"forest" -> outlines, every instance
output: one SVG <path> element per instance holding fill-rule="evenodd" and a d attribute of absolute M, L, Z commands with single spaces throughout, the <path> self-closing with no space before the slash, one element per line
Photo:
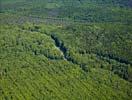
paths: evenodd
<path fill-rule="evenodd" d="M 132 0 L 60 0 L 1 0 L 0 3 L 0 100 L 131 100 L 132 96 Z"/>

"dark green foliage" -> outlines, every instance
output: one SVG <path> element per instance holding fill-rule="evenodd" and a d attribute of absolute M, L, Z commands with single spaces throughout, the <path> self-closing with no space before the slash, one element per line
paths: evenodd
<path fill-rule="evenodd" d="M 30 15 L 38 17 L 38 16 L 43 17 L 52 17 L 63 18 L 72 20 L 77 21 L 75 20 L 82 22 L 116 22 L 120 23 L 131 24 L 132 20 L 132 12 L 130 4 L 131 6 L 131 1 L 127 0 L 104 0 L 83 0 L 79 2 L 78 0 L 69 0 L 71 1 L 63 0 L 53 0 L 55 1 L 41 0 L 20 0 L 19 2 L 15 0 L 13 4 L 13 1 L 12 3 L 6 2 L 2 0 L 1 7 L 1 12 L 5 13 L 6 12 L 13 13 L 17 13 L 17 14 L 29 16 Z"/>
<path fill-rule="evenodd" d="M 117 24 L 113 25 L 109 24 L 95 24 L 93 25 L 84 25 L 86 26 L 81 25 L 67 26 L 56 30 L 56 34 L 58 37 L 59 38 L 64 41 L 66 48 L 69 48 L 69 51 L 67 51 L 67 54 L 69 58 L 72 62 L 77 63 L 81 65 L 90 65 L 94 67 L 99 67 L 111 70 L 117 74 L 121 77 L 128 80 L 128 79 L 132 78 L 128 76 L 128 66 L 132 66 L 132 57 L 131 39 L 132 41 L 130 34 L 132 31 L 130 27 L 131 26 Z M 129 42 L 129 43 L 127 42 L 128 40 Z M 129 48 L 129 50 L 126 49 Z"/>
<path fill-rule="evenodd" d="M 131 0 L 0 0 L 0 24 L 1 22 L 0 31 L 0 100 L 53 100 L 122 100 L 131 100 L 132 96 L 132 27 L 132 9 Z"/>
<path fill-rule="evenodd" d="M 113 63 L 111 71 L 115 73 L 111 73 L 110 71 L 102 70 L 107 68 L 108 70 L 111 65 L 107 63 L 107 61 L 97 58 L 95 54 L 86 54 L 86 51 L 82 52 L 77 57 L 77 51 L 72 48 L 70 49 L 70 43 L 68 47 L 67 41 L 63 40 L 65 47 L 69 48 L 66 52 L 67 60 L 63 59 L 64 54 L 63 56 L 62 52 L 65 53 L 62 49 L 57 49 L 54 39 L 59 39 L 56 33 L 57 31 L 60 32 L 60 28 L 58 31 L 58 27 L 54 26 L 43 25 L 37 26 L 40 32 L 36 32 L 36 25 L 30 24 L 29 23 L 19 27 L 15 26 L 10 26 L 5 25 L 1 27 L 1 35 L 0 33 L 1 40 L 0 44 L 1 46 L 0 53 L 0 57 L 1 61 L 0 62 L 1 80 L 0 84 L 1 88 L 1 97 L 6 100 L 7 98 L 10 99 L 40 99 L 44 98 L 45 99 L 72 99 L 88 99 L 92 98 L 97 99 L 123 99 L 127 99 L 131 98 L 131 90 L 132 86 L 130 82 L 123 80 L 114 74 L 118 74 L 121 77 L 126 79 L 126 76 L 121 75 L 126 75 L 126 71 L 125 66 L 129 68 L 128 73 L 131 76 L 131 66 L 125 65 L 121 67 L 119 62 L 119 67 L 117 68 L 117 62 L 115 62 L 115 69 Z M 62 47 L 61 39 L 57 42 L 60 42 L 58 46 Z M 48 48 L 50 48 L 48 54 L 45 53 Z M 104 66 L 102 69 L 96 67 L 99 66 Z M 52 35 L 53 31 L 56 32 Z M 101 91 L 104 94 L 100 94 Z M 29 29 L 35 30 L 33 31 Z M 76 56 L 72 56 L 72 54 Z M 62 34 L 57 34 L 60 35 Z"/>

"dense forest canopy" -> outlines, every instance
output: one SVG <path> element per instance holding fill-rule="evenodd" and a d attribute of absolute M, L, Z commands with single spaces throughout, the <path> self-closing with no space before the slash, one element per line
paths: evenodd
<path fill-rule="evenodd" d="M 131 100 L 132 96 L 132 0 L 1 0 L 0 3 L 0 100 L 53 100 L 115 100 Z"/>

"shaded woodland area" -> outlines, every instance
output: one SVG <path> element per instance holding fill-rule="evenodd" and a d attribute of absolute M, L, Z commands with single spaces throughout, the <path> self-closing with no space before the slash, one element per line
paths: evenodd
<path fill-rule="evenodd" d="M 0 73 L 0 100 L 62 100 L 131 100 L 132 96 L 132 4 L 131 0 L 61 0 L 1 0 L 0 3 Z"/>

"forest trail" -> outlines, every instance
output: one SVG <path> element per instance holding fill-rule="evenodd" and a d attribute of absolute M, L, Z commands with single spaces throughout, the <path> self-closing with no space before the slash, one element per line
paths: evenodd
<path fill-rule="evenodd" d="M 63 51 L 60 49 L 61 48 L 55 45 L 55 47 L 59 52 L 60 50 L 61 55 L 63 56 L 63 60 L 67 60 L 66 57 L 65 58 Z"/>
<path fill-rule="evenodd" d="M 53 40 L 55 44 L 55 48 L 60 51 L 61 55 L 63 56 L 63 60 L 69 61 L 68 60 L 66 56 L 66 49 L 63 44 L 61 44 L 59 39 L 58 38 L 53 36 L 52 34 L 51 36 L 52 41 Z"/>
<path fill-rule="evenodd" d="M 62 53 L 63 57 L 63 60 L 65 60 L 73 64 L 77 65 L 85 72 L 87 72 L 86 67 L 86 65 L 85 64 L 81 64 L 76 62 L 72 59 L 71 58 L 67 53 L 68 50 L 65 46 L 63 42 L 58 39 L 59 38 L 54 35 L 51 35 L 52 40 L 54 40 L 56 48 L 60 50 L 59 51 Z"/>

